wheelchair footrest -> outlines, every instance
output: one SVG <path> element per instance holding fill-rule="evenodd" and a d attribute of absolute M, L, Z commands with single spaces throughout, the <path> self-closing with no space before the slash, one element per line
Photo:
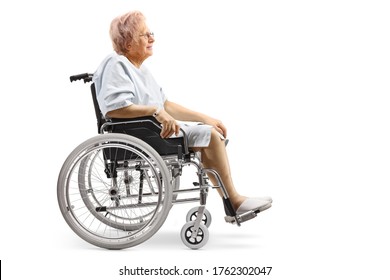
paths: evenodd
<path fill-rule="evenodd" d="M 232 216 L 225 216 L 225 221 L 228 223 L 237 224 L 239 227 L 241 223 L 242 223 L 252 219 L 256 217 L 258 212 L 260 211 L 249 211 L 245 213 L 240 215 Z"/>

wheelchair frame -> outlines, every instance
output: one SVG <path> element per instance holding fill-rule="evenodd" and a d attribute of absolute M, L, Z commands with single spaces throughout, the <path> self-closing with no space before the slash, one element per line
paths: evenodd
<path fill-rule="evenodd" d="M 186 216 L 186 222 L 181 231 L 181 238 L 184 244 L 192 249 L 202 248 L 207 242 L 209 235 L 208 228 L 211 222 L 211 215 L 205 207 L 209 188 L 219 188 L 222 192 L 226 215 L 225 221 L 238 225 L 257 216 L 257 212 L 251 211 L 237 216 L 219 174 L 214 170 L 203 167 L 197 154 L 189 149 L 186 135 L 182 129 L 183 137 L 179 138 L 162 139 L 159 135 L 161 128 L 155 118 L 149 117 L 130 119 L 104 119 L 98 106 L 94 84 L 91 83 L 91 91 L 99 135 L 85 141 L 70 154 L 64 163 L 60 172 L 57 185 L 57 196 L 60 209 L 64 218 L 73 231 L 83 239 L 96 246 L 109 249 L 122 249 L 134 246 L 142 243 L 154 235 L 163 224 L 173 204 L 181 203 L 198 202 L 200 205 L 191 209 Z M 190 188 L 180 189 L 180 179 L 183 167 L 191 165 L 195 167 L 198 181 Z M 69 77 L 71 82 L 81 80 L 87 83 L 92 81 L 92 74 L 85 73 Z M 199 192 L 199 196 L 179 199 L 180 194 Z M 218 186 L 210 186 L 208 176 L 210 174 L 216 178 Z"/>

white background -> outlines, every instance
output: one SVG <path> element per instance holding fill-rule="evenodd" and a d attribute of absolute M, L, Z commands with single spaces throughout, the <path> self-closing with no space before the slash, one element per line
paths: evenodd
<path fill-rule="evenodd" d="M 389 202 L 390 134 L 389 130 L 390 8 L 386 1 L 256 1 L 206 0 L 190 1 L 168 0 L 143 1 L 119 0 L 16 1 L 0 3 L 1 42 L 0 63 L 2 136 L 1 140 L 1 194 L 0 255 L 3 279 L 131 279 L 117 274 L 122 266 L 151 268 L 160 267 L 200 268 L 212 270 L 213 266 L 272 266 L 271 279 L 389 279 L 390 273 L 387 267 L 390 257 Z M 147 16 L 149 25 L 156 35 L 155 53 L 146 63 L 171 100 L 221 119 L 228 128 L 230 142 L 228 147 L 235 183 L 243 194 L 256 196 L 271 195 L 274 199 L 274 206 L 240 228 L 224 223 L 222 205 L 215 191 L 209 196 L 208 207 L 213 216 L 209 243 L 199 251 L 188 250 L 181 242 L 179 235 L 186 211 L 194 205 L 180 205 L 173 208 L 165 224 L 152 239 L 134 248 L 120 251 L 111 251 L 95 248 L 77 237 L 65 223 L 58 208 L 56 197 L 56 180 L 62 164 L 66 157 L 79 143 L 97 134 L 89 86 L 80 82 L 70 84 L 69 75 L 94 71 L 102 59 L 112 50 L 107 30 L 112 18 L 133 9 L 141 10 Z M 223 279 L 209 274 L 198 279 Z M 240 279 L 258 279 L 254 276 Z"/>

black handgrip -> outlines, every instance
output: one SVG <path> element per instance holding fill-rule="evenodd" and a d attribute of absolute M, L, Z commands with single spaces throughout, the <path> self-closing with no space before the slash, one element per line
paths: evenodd
<path fill-rule="evenodd" d="M 84 83 L 92 81 L 92 78 L 93 74 L 85 73 L 81 74 L 75 75 L 70 76 L 70 80 L 71 82 L 83 79 L 84 81 Z"/>

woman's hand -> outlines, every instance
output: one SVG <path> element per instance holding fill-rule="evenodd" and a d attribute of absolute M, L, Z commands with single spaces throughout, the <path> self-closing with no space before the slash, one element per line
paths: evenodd
<path fill-rule="evenodd" d="M 177 123 L 175 119 L 163 109 L 161 109 L 156 117 L 156 120 L 160 122 L 162 125 L 162 130 L 160 134 L 161 138 L 168 138 L 172 136 L 174 133 L 177 137 L 180 131 L 180 127 Z"/>
<path fill-rule="evenodd" d="M 226 138 L 227 136 L 227 130 L 222 121 L 209 117 L 207 117 L 207 118 L 204 122 L 204 123 L 212 126 L 221 134 Z"/>

